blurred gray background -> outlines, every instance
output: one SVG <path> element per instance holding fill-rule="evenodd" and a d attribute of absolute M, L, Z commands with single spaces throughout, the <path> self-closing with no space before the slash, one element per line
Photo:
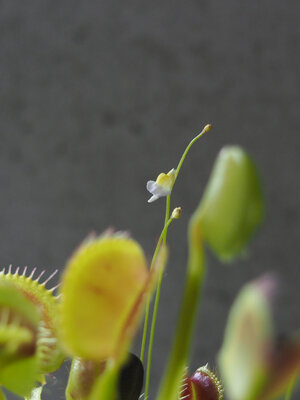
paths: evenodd
<path fill-rule="evenodd" d="M 183 217 L 170 228 L 169 241 L 171 255 L 163 283 L 153 364 L 153 388 L 157 387 L 170 344 L 185 275 L 187 222 L 199 201 L 218 151 L 224 144 L 239 144 L 245 147 L 256 161 L 264 183 L 267 206 L 265 223 L 252 244 L 247 258 L 226 267 L 210 255 L 206 286 L 198 322 L 190 371 L 207 362 L 214 368 L 216 355 L 221 343 L 229 308 L 240 287 L 249 280 L 267 271 L 276 271 L 281 279 L 281 291 L 275 306 L 277 333 L 289 333 L 300 327 L 299 300 L 299 152 L 300 148 L 299 83 L 300 62 L 299 51 L 299 1 L 265 0 L 239 1 L 235 0 L 133 1 L 0 0 L 0 184 L 1 266 L 15 265 L 62 270 L 64 263 L 77 245 L 92 231 L 101 232 L 110 226 L 129 231 L 142 245 L 150 259 L 163 222 L 164 200 L 147 204 L 146 181 L 176 166 L 185 147 L 207 122 L 215 128 L 193 147 L 182 169 L 173 194 L 172 206 L 183 206 Z M 61 378 L 51 377 L 56 398 L 63 398 Z M 68 366 L 63 366 L 61 374 L 66 375 Z"/>

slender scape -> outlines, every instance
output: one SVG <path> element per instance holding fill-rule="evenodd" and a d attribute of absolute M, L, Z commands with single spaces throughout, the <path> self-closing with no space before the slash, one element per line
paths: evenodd
<path fill-rule="evenodd" d="M 148 351 L 147 366 L 146 371 L 145 394 L 145 399 L 149 398 L 148 397 L 150 381 L 151 365 L 152 357 L 152 353 L 154 338 L 158 307 L 160 297 L 160 293 L 162 281 L 162 274 L 159 278 L 157 287 L 152 318 Z M 202 136 L 207 132 L 211 130 L 212 126 L 211 124 L 207 124 L 203 129 L 188 145 L 182 155 L 175 171 L 175 177 L 173 187 L 183 163 L 192 145 Z M 169 223 L 171 192 L 166 199 L 165 224 L 162 233 L 155 250 L 153 258 L 157 256 L 156 255 L 161 243 L 161 238 L 165 245 L 167 240 L 167 235 Z M 149 317 L 150 299 L 147 303 L 143 333 L 141 355 L 142 362 L 144 358 L 145 345 L 147 332 L 148 321 Z"/>
<path fill-rule="evenodd" d="M 162 400 L 168 399 L 172 400 L 177 398 L 181 378 L 185 367 L 187 363 L 193 329 L 195 321 L 197 306 L 205 270 L 203 245 L 200 240 L 199 226 L 192 217 L 189 228 L 189 258 L 188 263 L 187 276 L 180 315 L 178 320 L 175 338 L 173 344 L 167 368 L 157 399 Z"/>

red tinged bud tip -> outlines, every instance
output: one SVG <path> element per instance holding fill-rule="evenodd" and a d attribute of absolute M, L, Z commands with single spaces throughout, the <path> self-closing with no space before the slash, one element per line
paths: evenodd
<path fill-rule="evenodd" d="M 223 389 L 221 384 L 215 374 L 210 371 L 206 366 L 205 366 L 198 369 L 190 378 L 186 372 L 185 372 L 179 395 L 179 400 L 223 400 Z"/>

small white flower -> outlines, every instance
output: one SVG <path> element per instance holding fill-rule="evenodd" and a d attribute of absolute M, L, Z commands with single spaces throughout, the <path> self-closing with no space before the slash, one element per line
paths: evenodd
<path fill-rule="evenodd" d="M 152 194 L 152 196 L 148 201 L 149 203 L 153 202 L 159 198 L 162 197 L 168 196 L 171 192 L 173 185 L 175 181 L 176 174 L 176 170 L 172 168 L 167 174 L 163 173 L 159 174 L 156 180 L 157 181 L 151 181 L 153 180 L 148 181 L 146 186 L 148 191 Z"/>

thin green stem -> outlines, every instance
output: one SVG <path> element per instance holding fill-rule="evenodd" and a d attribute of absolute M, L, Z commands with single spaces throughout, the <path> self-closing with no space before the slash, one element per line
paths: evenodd
<path fill-rule="evenodd" d="M 145 382 L 145 400 L 147 399 L 149 394 L 150 378 L 151 369 L 152 357 L 153 346 L 154 342 L 155 328 L 157 317 L 158 308 L 160 296 L 163 272 L 161 272 L 159 277 L 154 306 L 152 319 L 151 326 L 149 343 L 147 359 L 146 379 Z"/>
<path fill-rule="evenodd" d="M 291 380 L 288 386 L 288 387 L 287 391 L 285 395 L 285 400 L 291 400 L 291 398 L 294 387 L 296 380 L 296 374 Z"/>
<path fill-rule="evenodd" d="M 145 315 L 144 321 L 143 332 L 141 348 L 140 356 L 140 360 L 143 362 L 144 360 L 145 348 L 147 333 L 148 323 L 149 319 L 150 305 L 150 295 L 148 295 L 147 299 Z"/>
<path fill-rule="evenodd" d="M 145 391 L 145 399 L 147 400 L 149 389 L 151 368 L 152 354 L 154 340 L 155 328 L 157 317 L 158 307 L 160 298 L 160 294 L 162 281 L 162 272 L 159 278 L 156 293 L 153 311 L 152 318 L 148 351 L 147 362 L 146 374 Z M 153 258 L 156 257 L 161 243 L 160 242 L 161 238 L 166 245 L 167 233 L 170 219 L 170 206 L 171 194 L 169 194 L 166 200 L 165 223 L 160 239 L 156 247 L 155 252 Z M 207 132 L 211 129 L 211 125 L 206 125 L 200 133 L 189 143 L 181 157 L 176 169 L 175 179 L 173 185 L 173 187 L 178 176 L 179 172 L 186 157 L 191 147 L 203 134 Z M 145 350 L 145 346 L 146 340 L 150 306 L 150 298 L 148 298 L 146 309 L 141 352 L 141 360 L 143 361 Z M 153 259 L 151 264 L 153 266 Z"/>
<path fill-rule="evenodd" d="M 207 125 L 206 125 L 200 133 L 193 139 L 191 141 L 186 148 L 180 160 L 176 169 L 176 171 L 175 180 L 176 180 L 183 163 L 192 145 L 202 136 L 212 128 L 213 127 L 209 124 Z"/>
<path fill-rule="evenodd" d="M 168 195 L 166 199 L 166 206 L 165 217 L 165 221 L 164 222 L 166 227 L 168 221 L 170 217 L 170 201 L 171 195 Z M 166 244 L 166 240 L 168 227 L 162 232 L 162 236 L 163 238 L 164 244 Z"/>
<path fill-rule="evenodd" d="M 150 381 L 152 354 L 154 339 L 158 308 L 162 281 L 163 272 L 161 272 L 159 278 L 157 287 L 152 317 L 149 342 L 147 360 L 146 376 L 145 385 L 145 399 L 148 399 Z M 165 223 L 164 228 L 161 234 L 158 244 L 157 248 L 159 248 L 162 240 L 165 245 L 166 243 L 167 233 L 169 225 L 172 220 L 170 217 L 170 200 L 171 196 L 169 194 L 166 199 Z M 148 311 L 149 313 L 149 307 L 147 307 Z"/>
<path fill-rule="evenodd" d="M 155 264 L 156 260 L 162 241 L 166 242 L 166 238 L 167 232 L 169 226 L 172 221 L 173 220 L 169 218 L 170 212 L 170 196 L 168 196 L 167 199 L 166 204 L 165 223 L 156 246 L 152 259 L 150 268 L 151 270 L 154 264 Z M 143 334 L 140 358 L 143 363 L 144 358 L 145 350 L 146 339 L 148 326 L 150 307 L 150 296 L 148 296 L 146 307 L 144 325 L 143 330 Z"/>
<path fill-rule="evenodd" d="M 192 218 L 190 225 L 189 234 L 189 245 L 190 243 L 187 276 L 182 305 L 170 357 L 166 371 L 158 396 L 157 400 L 174 400 L 178 398 L 178 392 L 182 377 L 183 372 L 188 360 L 190 346 L 195 320 L 199 296 L 201 292 L 205 268 L 204 257 L 204 253 L 200 237 L 199 227 Z"/>

